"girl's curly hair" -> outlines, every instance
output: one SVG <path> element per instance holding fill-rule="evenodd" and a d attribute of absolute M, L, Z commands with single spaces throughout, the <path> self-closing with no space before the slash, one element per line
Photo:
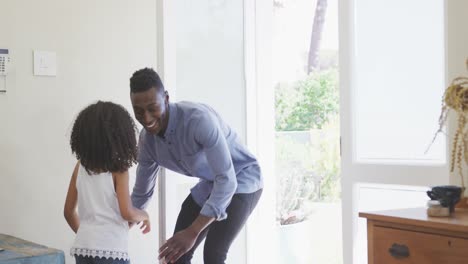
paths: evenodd
<path fill-rule="evenodd" d="M 78 115 L 73 126 L 70 141 L 71 150 L 88 172 L 122 172 L 128 170 L 136 161 L 137 154 L 136 127 L 134 122 L 129 113 L 120 105 L 110 102 L 97 101 L 99 102 L 90 105 L 83 109 Z"/>

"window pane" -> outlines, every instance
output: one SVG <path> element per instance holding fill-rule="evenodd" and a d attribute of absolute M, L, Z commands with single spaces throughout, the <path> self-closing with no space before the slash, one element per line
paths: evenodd
<path fill-rule="evenodd" d="M 445 143 L 444 135 L 440 134 L 428 153 L 425 152 L 438 126 L 438 120 L 445 83 L 444 52 L 444 8 L 443 1 L 435 0 L 414 0 L 410 1 L 398 0 L 391 1 L 381 0 L 361 0 L 355 2 L 356 54 L 356 89 L 354 95 L 355 118 L 356 124 L 355 130 L 356 156 L 358 162 L 401 163 L 445 163 Z"/>

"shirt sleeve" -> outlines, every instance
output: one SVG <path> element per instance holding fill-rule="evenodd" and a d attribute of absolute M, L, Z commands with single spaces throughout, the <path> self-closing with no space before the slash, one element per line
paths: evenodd
<path fill-rule="evenodd" d="M 142 209 L 146 208 L 150 200 L 153 195 L 159 169 L 159 165 L 154 161 L 149 154 L 148 149 L 151 143 L 146 141 L 144 136 L 147 133 L 141 133 L 139 141 L 138 159 L 138 164 L 136 172 L 136 179 L 132 194 L 131 195 L 132 204 L 136 207 Z"/>
<path fill-rule="evenodd" d="M 230 152 L 225 138 L 223 132 L 219 126 L 218 121 L 212 114 L 206 114 L 196 120 L 194 134 L 196 142 L 202 146 L 206 156 L 208 164 L 211 169 L 214 176 L 213 188 L 209 197 L 205 204 L 203 206 L 200 213 L 205 216 L 212 217 L 219 221 L 225 219 L 227 216 L 226 209 L 230 203 L 233 196 L 237 188 L 237 180 L 232 161 Z"/>

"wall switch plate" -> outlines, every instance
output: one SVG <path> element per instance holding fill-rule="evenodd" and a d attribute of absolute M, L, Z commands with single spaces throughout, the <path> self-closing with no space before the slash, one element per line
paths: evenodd
<path fill-rule="evenodd" d="M 45 51 L 34 51 L 34 75 L 39 76 L 56 76 L 57 72 L 56 54 L 55 52 Z"/>

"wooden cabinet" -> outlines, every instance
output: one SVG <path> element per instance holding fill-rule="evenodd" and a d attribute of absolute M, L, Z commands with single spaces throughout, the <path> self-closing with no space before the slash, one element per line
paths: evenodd
<path fill-rule="evenodd" d="M 359 216 L 367 219 L 368 255 L 368 264 L 463 264 L 468 264 L 468 210 L 464 209 L 457 209 L 453 215 L 449 217 L 431 217 L 427 216 L 425 208 L 411 208 L 407 209 L 360 213 Z"/>

